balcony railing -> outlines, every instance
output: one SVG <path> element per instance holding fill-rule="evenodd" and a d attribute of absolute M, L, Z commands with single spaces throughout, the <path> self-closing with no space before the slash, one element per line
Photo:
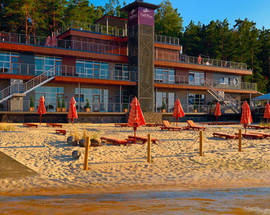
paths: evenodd
<path fill-rule="evenodd" d="M 51 66 L 51 67 L 47 65 L 42 67 L 38 66 L 38 71 L 37 69 L 37 65 L 32 64 L 10 63 L 1 63 L 0 65 L 2 65 L 0 68 L 0 74 L 7 74 L 26 75 L 30 75 L 35 76 L 40 74 L 48 70 L 52 70 L 56 77 L 57 76 L 80 77 L 84 78 L 99 79 L 113 80 L 130 81 L 136 81 L 137 79 L 137 73 L 134 71 L 124 71 L 112 70 L 104 71 L 100 70 L 96 72 L 95 73 L 93 69 L 85 68 L 79 68 L 77 67 L 64 65 L 60 66 Z"/>
<path fill-rule="evenodd" d="M 111 45 L 99 43 L 92 42 L 88 42 L 77 40 L 65 40 L 56 38 L 52 38 L 40 37 L 14 33 L 0 32 L 0 42 L 7 43 L 24 44 L 28 45 L 41 46 L 48 47 L 61 48 L 73 50 L 86 52 L 101 53 L 105 54 L 122 55 L 127 55 L 126 49 L 124 46 L 118 45 Z"/>
<path fill-rule="evenodd" d="M 198 57 L 191 56 L 185 55 L 180 54 L 179 56 L 177 55 L 169 55 L 165 52 L 158 52 L 160 53 L 156 54 L 156 60 L 167 61 L 174 62 L 178 62 L 190 64 L 204 65 L 205 66 L 218 67 L 234 69 L 245 70 L 249 70 L 247 66 L 247 64 L 243 63 L 214 59 Z"/>
<path fill-rule="evenodd" d="M 247 90 L 256 91 L 257 89 L 257 84 L 255 83 L 243 82 L 239 82 L 238 79 L 235 82 L 233 81 L 229 83 L 222 83 L 218 81 L 209 79 L 198 78 L 194 77 L 191 81 L 188 76 L 174 75 L 168 75 L 164 77 L 163 75 L 156 74 L 155 77 L 155 82 L 158 83 L 163 83 L 179 85 L 196 86 L 203 86 L 207 87 L 209 85 L 213 86 L 214 88 L 221 89 L 232 89 Z"/>
<path fill-rule="evenodd" d="M 180 45 L 179 38 L 175 37 L 166 36 L 162 35 L 157 35 L 156 33 L 155 38 L 155 42 L 160 43 L 162 43 L 174 45 Z"/>

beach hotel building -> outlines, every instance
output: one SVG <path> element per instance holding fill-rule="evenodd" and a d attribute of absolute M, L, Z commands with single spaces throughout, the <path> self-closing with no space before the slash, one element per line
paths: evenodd
<path fill-rule="evenodd" d="M 70 99 L 73 95 L 77 102 L 77 110 L 84 113 L 87 100 L 89 101 L 91 112 L 118 112 L 123 113 L 128 108 L 132 98 L 138 96 L 143 112 L 161 112 L 163 109 L 172 113 L 175 99 L 179 98 L 186 113 L 208 113 L 211 103 L 219 101 L 224 105 L 224 109 L 236 113 L 240 111 L 239 105 L 242 100 L 257 93 L 256 84 L 243 82 L 243 76 L 252 74 L 252 70 L 248 69 L 247 64 L 206 58 L 199 56 L 188 56 L 183 53 L 179 39 L 155 34 L 154 27 L 154 12 L 159 6 L 140 1 L 136 1 L 122 8 L 122 10 L 128 12 L 128 19 L 109 16 L 105 16 L 98 20 L 94 25 L 90 25 L 86 28 L 74 25 L 53 37 L 42 38 L 7 32 L 0 32 L 0 111 L 13 112 L 25 112 L 29 111 L 30 102 L 33 98 L 35 109 L 37 108 L 40 96 L 45 96 L 47 112 L 56 112 L 60 101 L 64 99 L 67 108 Z"/>

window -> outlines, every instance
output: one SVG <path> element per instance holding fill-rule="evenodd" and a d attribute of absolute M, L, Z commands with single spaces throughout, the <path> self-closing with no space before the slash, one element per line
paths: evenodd
<path fill-rule="evenodd" d="M 15 53 L 10 53 L 0 52 L 0 72 L 9 73 L 18 74 L 19 72 L 19 65 L 18 63 L 19 55 Z"/>
<path fill-rule="evenodd" d="M 189 74 L 189 84 L 192 85 L 197 85 L 204 86 L 205 82 L 204 72 L 202 72 L 190 71 Z"/>
<path fill-rule="evenodd" d="M 81 60 L 77 60 L 76 63 L 76 72 L 79 77 L 83 77 L 99 79 L 109 79 L 109 64 L 107 63 L 101 62 L 87 61 Z"/>
<path fill-rule="evenodd" d="M 155 80 L 156 82 L 171 83 L 175 83 L 175 70 L 171 69 L 161 68 L 155 68 Z"/>
<path fill-rule="evenodd" d="M 205 96 L 206 95 L 202 94 L 189 93 L 188 97 L 188 101 L 189 105 L 203 105 L 205 101 Z"/>
<path fill-rule="evenodd" d="M 129 76 L 128 65 L 124 64 L 115 64 L 114 79 L 117 80 L 129 80 Z"/>
<path fill-rule="evenodd" d="M 157 92 L 156 95 L 156 107 L 158 112 L 160 112 L 163 110 L 161 109 L 165 109 L 169 112 L 172 112 L 174 108 L 175 97 L 175 93 L 171 92 Z"/>
<path fill-rule="evenodd" d="M 35 74 L 38 75 L 46 71 L 60 72 L 61 71 L 62 59 L 57 57 L 41 56 L 35 56 Z"/>

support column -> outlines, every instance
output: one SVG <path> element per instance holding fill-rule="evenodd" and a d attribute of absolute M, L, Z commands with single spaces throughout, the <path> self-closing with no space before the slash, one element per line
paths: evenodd
<path fill-rule="evenodd" d="M 120 95 L 120 112 L 122 112 L 122 85 L 120 85 L 120 93 L 119 91 Z"/>
<path fill-rule="evenodd" d="M 81 92 L 80 85 L 80 81 L 78 84 L 78 93 L 79 91 L 78 96 L 78 112 L 82 111 L 80 110 L 81 108 L 80 109 L 81 104 L 80 97 L 81 93 L 80 90 Z"/>

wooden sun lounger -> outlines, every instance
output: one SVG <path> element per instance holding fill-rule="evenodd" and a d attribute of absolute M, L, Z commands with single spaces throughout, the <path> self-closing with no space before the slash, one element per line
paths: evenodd
<path fill-rule="evenodd" d="M 214 134 L 213 132 L 213 136 L 216 137 L 228 139 L 238 139 L 239 138 L 238 135 L 230 135 L 228 134 L 215 132 Z"/>
<path fill-rule="evenodd" d="M 47 123 L 47 126 L 50 127 L 57 127 L 62 128 L 62 124 L 52 123 Z"/>
<path fill-rule="evenodd" d="M 100 137 L 101 141 L 107 143 L 115 145 L 125 145 L 130 144 L 133 143 L 128 140 L 123 140 L 111 138 L 105 137 L 101 137 L 101 139 Z"/>
<path fill-rule="evenodd" d="M 58 129 L 57 131 L 56 129 L 56 134 L 61 134 L 66 135 L 66 130 L 62 130 Z"/>
<path fill-rule="evenodd" d="M 129 127 L 128 124 L 129 123 L 115 123 L 115 127 Z"/>
<path fill-rule="evenodd" d="M 254 133 L 245 133 L 247 134 L 243 133 L 242 132 L 242 137 L 248 139 L 264 139 L 265 138 L 262 134 Z M 238 133 L 234 134 L 237 135 L 237 134 Z"/>
<path fill-rule="evenodd" d="M 23 123 L 23 126 L 26 127 L 33 127 L 37 128 L 39 126 L 37 124 L 29 123 Z"/>
<path fill-rule="evenodd" d="M 268 129 L 270 128 L 266 126 L 252 125 L 247 125 L 247 128 L 260 129 Z"/>
<path fill-rule="evenodd" d="M 259 133 L 251 132 L 249 134 L 261 135 L 265 138 L 269 138 L 270 136 L 270 134 L 263 133 Z"/>
<path fill-rule="evenodd" d="M 162 126 L 162 124 L 156 123 L 146 123 L 146 125 L 144 126 L 149 127 L 155 127 Z"/>
<path fill-rule="evenodd" d="M 147 138 L 138 136 L 136 136 L 136 140 L 143 142 L 141 143 L 144 144 L 147 142 Z M 158 140 L 154 138 L 151 138 L 151 142 L 154 144 L 158 144 L 157 143 Z M 132 141 L 134 141 L 135 137 L 130 135 L 130 136 L 127 137 Z"/>
<path fill-rule="evenodd" d="M 188 129 L 199 130 L 204 130 L 207 128 L 199 126 L 198 126 L 191 120 L 187 120 L 188 125 Z"/>
<path fill-rule="evenodd" d="M 160 130 L 178 131 L 185 129 L 187 127 L 175 127 L 170 125 L 169 121 L 165 120 L 163 120 L 163 124 L 160 128 L 162 129 Z"/>

